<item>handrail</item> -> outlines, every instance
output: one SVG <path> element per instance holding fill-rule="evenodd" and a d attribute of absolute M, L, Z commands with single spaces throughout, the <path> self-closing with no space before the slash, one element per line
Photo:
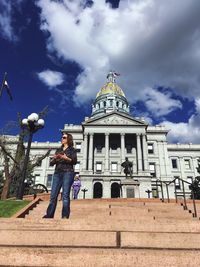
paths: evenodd
<path fill-rule="evenodd" d="M 186 184 L 192 185 L 193 183 L 193 182 L 191 183 L 181 178 L 177 177 L 170 181 L 163 181 L 159 179 L 156 179 L 156 187 L 158 192 L 158 186 L 162 187 L 161 188 L 161 192 L 162 196 L 161 201 L 164 202 L 163 184 L 165 184 L 166 188 L 168 203 L 170 202 L 169 194 L 169 190 L 168 188 L 170 184 L 174 183 L 175 192 L 174 192 L 176 199 L 176 204 L 178 201 L 177 195 L 179 195 L 178 191 L 177 193 L 176 182 L 177 178 L 182 184 L 182 190 L 183 190 L 181 194 L 182 195 L 184 200 L 184 204 L 183 206 L 184 210 L 188 210 L 186 198 L 185 185 Z M 194 211 L 193 213 L 193 217 L 197 217 L 197 212 L 195 198 L 193 187 L 191 185 L 191 197 L 193 201 L 193 207 Z M 159 183 L 161 184 L 158 184 Z"/>

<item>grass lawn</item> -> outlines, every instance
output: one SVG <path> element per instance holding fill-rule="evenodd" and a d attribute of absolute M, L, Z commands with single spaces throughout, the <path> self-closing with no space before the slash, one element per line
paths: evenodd
<path fill-rule="evenodd" d="M 31 202 L 27 200 L 18 201 L 14 200 L 6 200 L 4 201 L 0 201 L 0 217 L 6 217 L 6 218 L 10 217 L 16 213 L 18 211 L 24 207 Z"/>

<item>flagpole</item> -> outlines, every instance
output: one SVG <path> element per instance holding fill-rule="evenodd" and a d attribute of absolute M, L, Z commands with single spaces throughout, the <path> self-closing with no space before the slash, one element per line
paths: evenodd
<path fill-rule="evenodd" d="M 5 71 L 4 76 L 1 87 L 0 92 L 0 97 L 1 99 L 2 94 L 5 81 L 6 80 L 7 72 L 6 73 Z"/>

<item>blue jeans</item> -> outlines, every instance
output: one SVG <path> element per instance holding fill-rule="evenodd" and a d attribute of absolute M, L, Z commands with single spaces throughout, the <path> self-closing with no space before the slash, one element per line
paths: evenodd
<path fill-rule="evenodd" d="M 78 194 L 80 190 L 80 188 L 75 188 L 77 187 L 73 188 L 73 199 L 77 199 L 78 198 Z"/>
<path fill-rule="evenodd" d="M 63 202 L 62 213 L 62 218 L 65 217 L 69 218 L 70 214 L 70 190 L 74 180 L 74 172 L 64 172 L 60 173 L 55 173 L 53 177 L 53 181 L 51 190 L 51 194 L 49 206 L 48 205 L 46 217 L 49 218 L 53 218 L 56 208 L 58 195 L 59 193 L 62 186 L 62 198 Z"/>

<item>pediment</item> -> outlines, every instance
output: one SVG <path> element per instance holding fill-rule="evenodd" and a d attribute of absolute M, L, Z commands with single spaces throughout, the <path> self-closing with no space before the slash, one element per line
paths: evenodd
<path fill-rule="evenodd" d="M 83 124 L 88 125 L 124 125 L 141 126 L 145 126 L 148 124 L 144 121 L 138 120 L 131 116 L 118 113 L 114 112 L 114 113 L 107 114 L 103 116 L 94 118 L 91 118 L 84 122 Z"/>

